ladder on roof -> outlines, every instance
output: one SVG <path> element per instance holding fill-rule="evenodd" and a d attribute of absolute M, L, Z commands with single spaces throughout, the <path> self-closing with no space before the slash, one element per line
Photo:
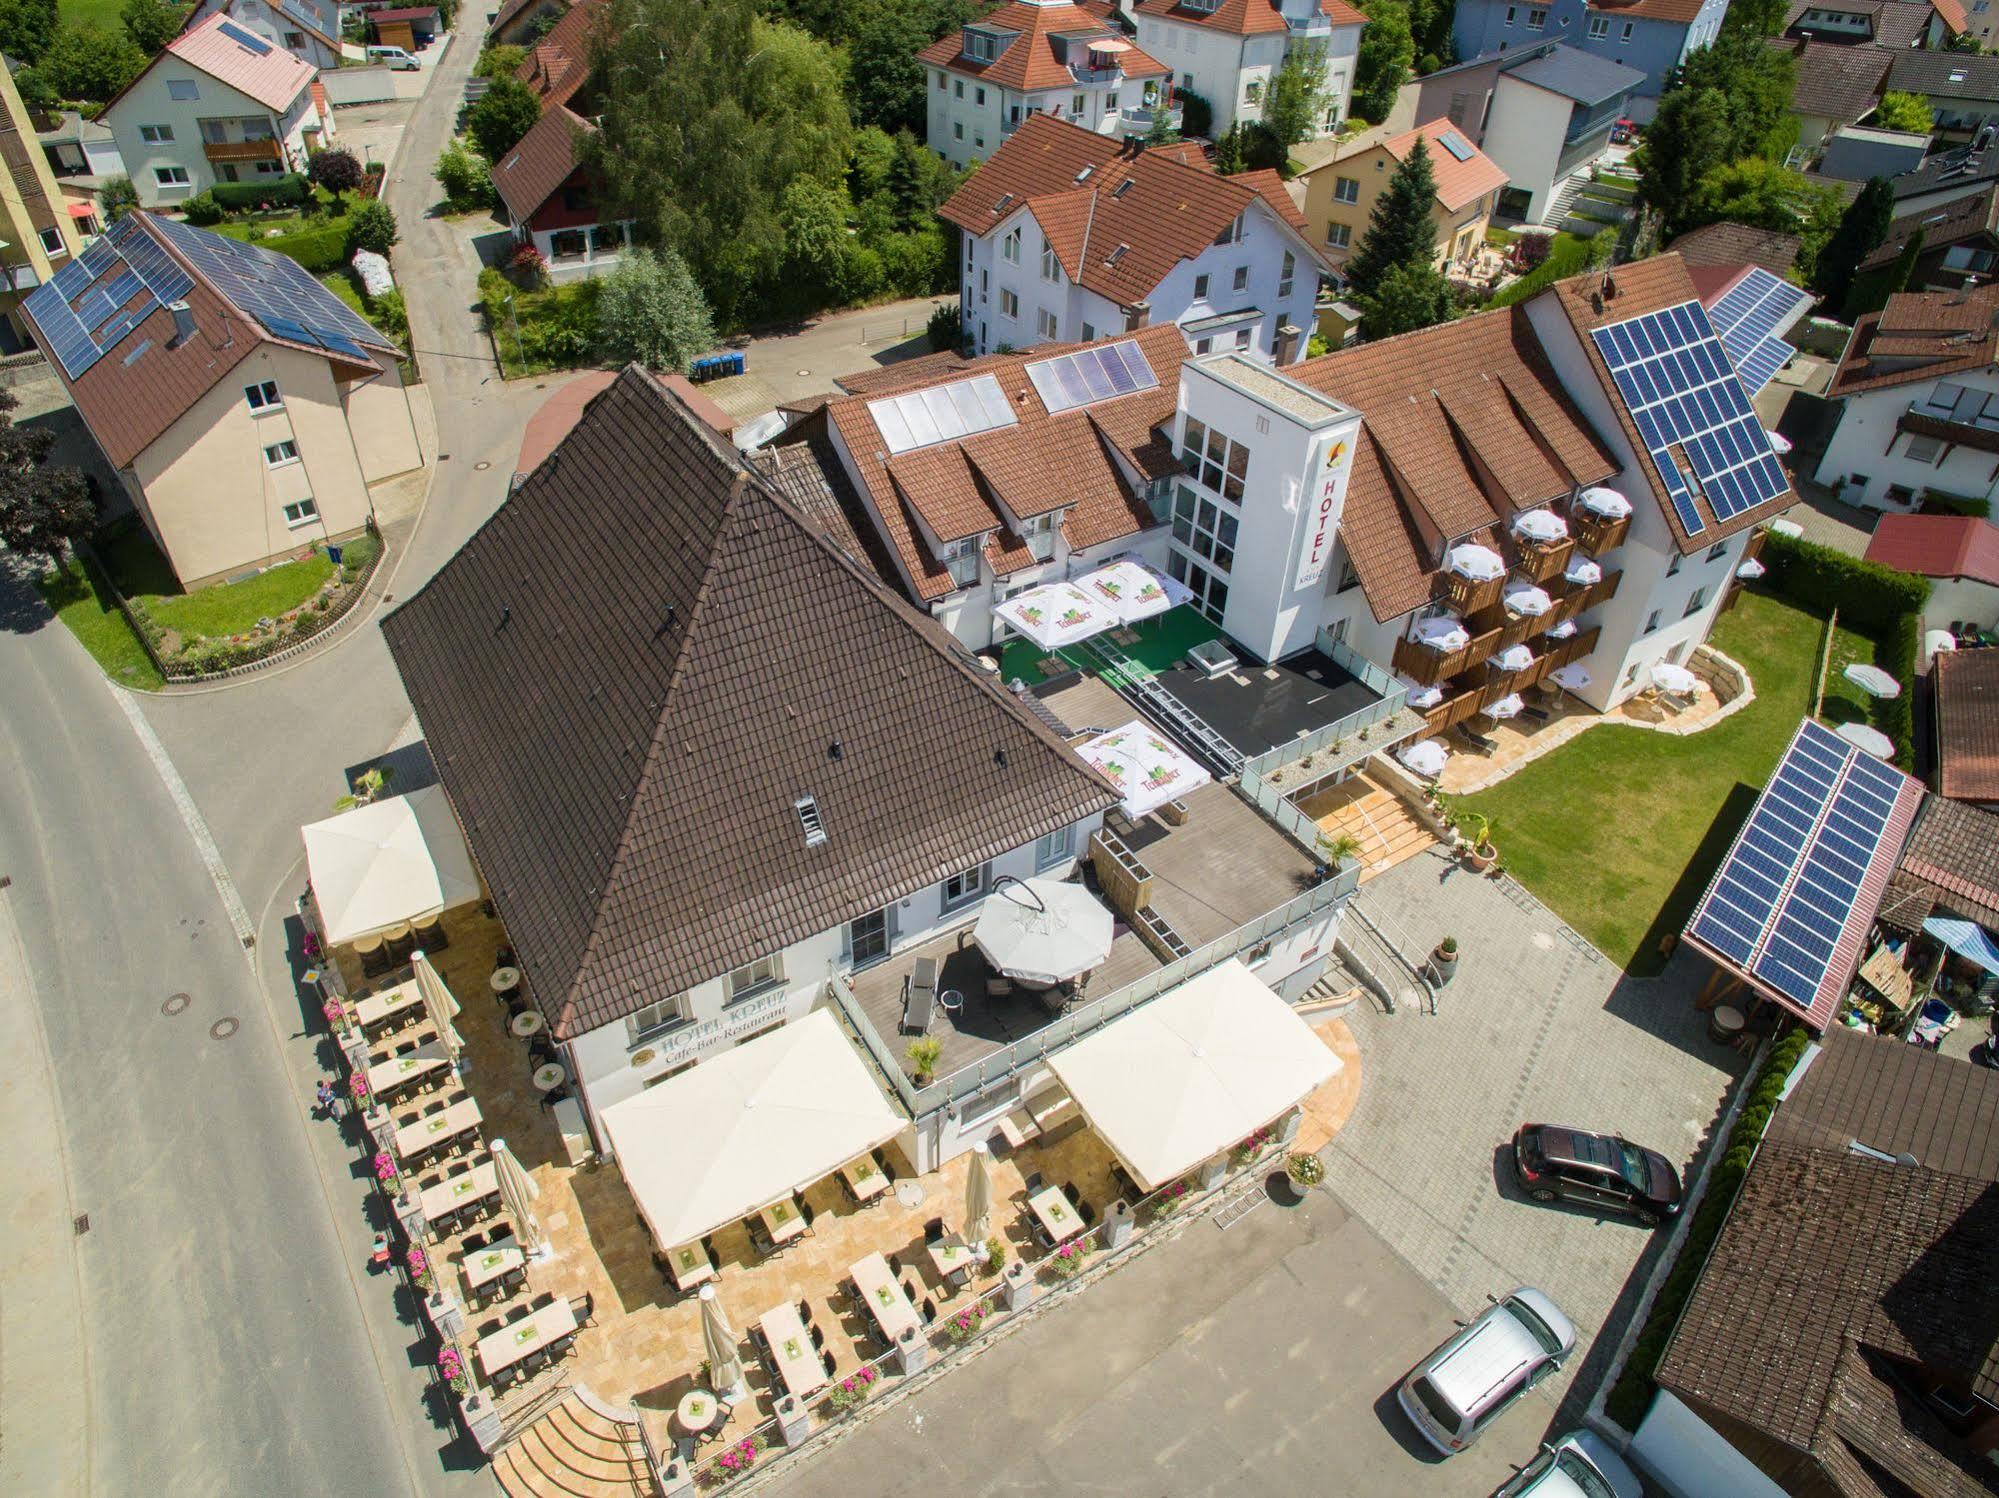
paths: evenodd
<path fill-rule="evenodd" d="M 1231 743 L 1175 697 L 1157 686 L 1152 676 L 1100 635 L 1079 642 L 1071 648 L 1088 658 L 1100 677 L 1119 693 L 1175 733 L 1189 750 L 1207 762 L 1209 768 L 1226 777 L 1240 775 L 1246 759 Z"/>

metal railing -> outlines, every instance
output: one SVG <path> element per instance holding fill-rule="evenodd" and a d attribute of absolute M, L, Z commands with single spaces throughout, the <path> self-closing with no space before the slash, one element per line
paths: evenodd
<path fill-rule="evenodd" d="M 1404 706 L 1407 691 L 1388 671 L 1320 629 L 1317 640 L 1317 649 L 1378 696 L 1378 700 L 1302 737 L 1293 739 L 1243 763 L 1241 772 L 1246 786 L 1252 776 L 1266 776 L 1283 767 L 1315 753 L 1388 719 Z"/>
<path fill-rule="evenodd" d="M 918 1095 L 914 1085 L 862 1009 L 848 973 L 835 971 L 828 979 L 828 991 L 847 1026 L 861 1042 L 912 1119 L 917 1115 Z"/>

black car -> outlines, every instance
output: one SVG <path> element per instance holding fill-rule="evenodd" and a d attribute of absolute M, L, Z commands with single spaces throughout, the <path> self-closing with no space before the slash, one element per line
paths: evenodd
<path fill-rule="evenodd" d="M 1674 1166 L 1659 1153 L 1629 1143 L 1620 1137 L 1543 1124 L 1523 1124 L 1513 1139 L 1513 1156 L 1516 1176 L 1523 1190 L 1540 1202 L 1561 1198 L 1602 1209 L 1628 1213 L 1649 1227 L 1679 1212 L 1682 1202 L 1682 1186 Z"/>

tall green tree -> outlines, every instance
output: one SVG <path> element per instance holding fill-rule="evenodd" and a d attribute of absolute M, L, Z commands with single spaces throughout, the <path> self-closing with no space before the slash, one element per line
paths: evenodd
<path fill-rule="evenodd" d="M 923 8 L 891 0 L 873 0 L 859 9 L 847 47 L 847 96 L 855 125 L 873 125 L 892 133 L 901 129 L 919 131 L 925 129 L 927 109 L 925 87 L 928 71 L 915 55 L 932 40 Z"/>
<path fill-rule="evenodd" d="M 1873 122 L 1880 129 L 1925 134 L 1931 133 L 1935 127 L 1934 114 L 1924 95 L 1907 92 L 1890 90 L 1884 93 L 1876 109 Z"/>
<path fill-rule="evenodd" d="M 57 0 L 0 0 L 0 51 L 22 63 L 31 65 L 39 61 L 55 37 L 59 21 Z"/>
<path fill-rule="evenodd" d="M 1797 210 L 1807 184 L 1802 174 L 1780 167 L 1759 156 L 1748 156 L 1718 166 L 1704 175 L 1694 193 L 1687 220 L 1690 226 L 1719 222 L 1733 222 L 1781 232 L 1795 232 L 1800 225 Z"/>
<path fill-rule="evenodd" d="M 191 6 L 171 0 L 125 0 L 120 13 L 125 30 L 133 42 L 149 57 L 156 55 L 179 32 Z"/>
<path fill-rule="evenodd" d="M 1729 131 L 1725 152 L 1727 159 L 1760 154 L 1780 162 L 1796 136 L 1795 122 L 1789 112 L 1795 81 L 1795 58 L 1789 51 L 1769 46 L 1761 37 L 1739 33 L 1720 37 L 1714 43 L 1690 53 L 1671 92 L 1713 90 L 1720 93 L 1726 102 Z"/>
<path fill-rule="evenodd" d="M 466 112 L 465 121 L 467 135 L 483 156 L 497 169 L 506 154 L 533 128 L 541 113 L 540 97 L 527 85 L 514 77 L 493 79 L 483 97 Z"/>
<path fill-rule="evenodd" d="M 1344 270 L 1349 287 L 1356 296 L 1370 296 L 1392 269 L 1405 266 L 1431 268 L 1435 260 L 1434 174 L 1425 138 L 1418 136 L 1412 149 L 1393 174 L 1386 189 L 1377 198 L 1370 215 L 1369 226 Z"/>
<path fill-rule="evenodd" d="M 959 176 L 942 157 L 921 144 L 915 135 L 904 129 L 895 136 L 885 187 L 895 208 L 897 229 L 904 231 L 933 227 L 937 209 L 956 191 Z"/>
<path fill-rule="evenodd" d="M 149 59 L 122 31 L 114 32 L 93 22 L 63 23 L 34 70 L 62 99 L 107 102 L 146 67 Z"/>
<path fill-rule="evenodd" d="M 1758 39 L 1779 35 L 1783 28 L 1784 18 L 1788 10 L 1788 0 L 1730 0 L 1722 23 L 1721 34 L 1725 36 L 1745 35 Z"/>
<path fill-rule="evenodd" d="M 1312 133 L 1324 113 L 1331 94 L 1326 85 L 1325 58 L 1322 48 L 1302 45 L 1289 51 L 1269 87 L 1261 121 L 1288 159 L 1289 150 Z"/>
<path fill-rule="evenodd" d="M 1416 54 L 1408 9 L 1400 0 L 1368 0 L 1360 7 L 1369 20 L 1359 41 L 1350 111 L 1357 117 L 1376 124 L 1385 119 L 1402 84 L 1408 79 Z"/>
<path fill-rule="evenodd" d="M 716 341 L 711 312 L 685 262 L 672 250 L 656 254 L 642 247 L 624 254 L 611 272 L 601 279 L 597 305 L 600 351 L 609 360 L 620 364 L 636 362 L 650 369 L 685 373 L 693 359 L 706 352 Z"/>
<path fill-rule="evenodd" d="M 1404 263 L 1391 267 L 1369 292 L 1355 297 L 1362 314 L 1361 330 L 1369 342 L 1430 326 L 1450 319 L 1453 307 L 1449 285 L 1432 265 Z"/>
<path fill-rule="evenodd" d="M 1881 177 L 1870 178 L 1845 212 L 1817 259 L 1811 286 L 1821 294 L 1834 315 L 1843 307 L 1861 263 L 1886 240 L 1892 222 L 1894 200 L 1891 185 Z"/>
<path fill-rule="evenodd" d="M 1706 175 L 1731 160 L 1732 126 L 1727 98 L 1716 89 L 1672 88 L 1663 97 L 1638 153 L 1640 202 L 1660 212 L 1669 234 L 1676 234 L 1694 222 L 1695 196 Z"/>
<path fill-rule="evenodd" d="M 1886 294 L 1891 295 L 1906 290 L 1914 274 L 1916 266 L 1924 248 L 1925 231 L 1919 226 L 1903 247 L 1893 264 L 1887 277 Z"/>
<path fill-rule="evenodd" d="M 12 391 L 0 390 L 0 416 L 7 423 L 0 427 L 0 543 L 13 552 L 46 559 L 52 567 L 61 567 L 68 544 L 89 534 L 98 522 L 98 503 L 87 475 L 79 468 L 47 463 L 56 436 L 47 427 L 19 427 L 8 416 L 19 404 Z"/>

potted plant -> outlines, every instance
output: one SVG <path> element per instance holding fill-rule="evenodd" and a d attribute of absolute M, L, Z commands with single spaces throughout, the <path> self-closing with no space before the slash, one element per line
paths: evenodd
<path fill-rule="evenodd" d="M 1272 1199 L 1285 1206 L 1296 1206 L 1302 1203 L 1306 1191 L 1320 1183 L 1324 1177 L 1324 1165 L 1315 1154 L 1304 1152 L 1294 1152 L 1287 1157 L 1284 1172 L 1272 1174 L 1268 1184 Z"/>
<path fill-rule="evenodd" d="M 1049 1258 L 1050 1267 L 1059 1278 L 1071 1279 L 1081 1272 L 1090 1251 L 1088 1243 L 1080 1238 L 1061 1245 Z"/>
<path fill-rule="evenodd" d="M 1321 835 L 1318 841 L 1319 852 L 1324 859 L 1336 869 L 1345 864 L 1357 860 L 1361 851 L 1361 846 L 1357 838 L 1346 832 L 1336 835 Z"/>
<path fill-rule="evenodd" d="M 835 1410 L 843 1411 L 858 1405 L 866 1400 L 879 1376 L 877 1370 L 871 1366 L 863 1365 L 853 1374 L 837 1382 L 829 1397 L 829 1402 Z"/>
<path fill-rule="evenodd" d="M 1169 1215 L 1183 1203 L 1189 1188 L 1184 1178 L 1171 1182 L 1156 1193 L 1144 1204 L 1147 1223 L 1155 1223 Z"/>
<path fill-rule="evenodd" d="M 904 1054 L 915 1070 L 917 1085 L 924 1086 L 930 1082 L 941 1057 L 941 1042 L 934 1037 L 922 1036 L 910 1042 Z"/>
<path fill-rule="evenodd" d="M 440 1372 L 454 1392 L 462 1394 L 470 1389 L 470 1380 L 461 1355 L 455 1346 L 447 1343 L 440 1350 L 437 1356 L 437 1365 Z"/>
<path fill-rule="evenodd" d="M 1005 1263 L 1005 1244 L 1002 1238 L 996 1235 L 987 1239 L 984 1245 L 984 1260 L 986 1272 L 990 1274 L 998 1274 L 1003 1270 Z"/>
<path fill-rule="evenodd" d="M 1499 856 L 1491 838 L 1495 825 L 1491 817 L 1475 812 L 1466 812 L 1463 830 L 1466 840 L 1466 860 L 1474 871 L 1483 873 L 1492 867 Z"/>
<path fill-rule="evenodd" d="M 380 797 L 394 777 L 393 767 L 377 766 L 356 776 L 353 783 L 353 793 L 338 798 L 334 804 L 334 810 L 343 811 L 370 804 Z"/>
<path fill-rule="evenodd" d="M 1429 965 L 1440 987 L 1450 984 L 1455 975 L 1458 962 L 1458 944 L 1455 937 L 1447 935 L 1430 953 Z"/>

